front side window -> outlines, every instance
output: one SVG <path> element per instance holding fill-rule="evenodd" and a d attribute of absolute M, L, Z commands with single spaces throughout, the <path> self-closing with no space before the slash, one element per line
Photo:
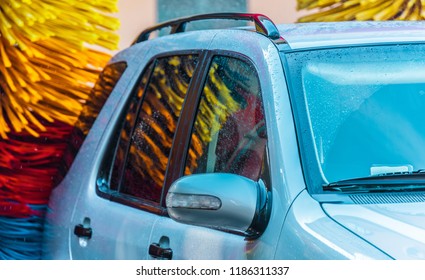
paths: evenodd
<path fill-rule="evenodd" d="M 192 133 L 190 146 L 186 162 L 185 174 L 220 172 L 238 174 L 254 180 L 258 180 L 261 172 L 266 142 L 266 129 L 259 81 L 255 67 L 246 61 L 226 56 L 216 56 L 212 61 L 202 95 Z"/>
<path fill-rule="evenodd" d="M 296 105 L 296 110 L 302 117 L 298 118 L 299 131 L 310 131 L 303 136 L 304 162 L 309 163 L 308 170 L 315 164 L 319 170 L 314 172 L 321 175 L 324 184 L 355 178 L 387 175 L 391 173 L 411 173 L 425 168 L 425 126 L 423 122 L 425 111 L 425 44 L 410 45 L 359 47 L 298 52 L 286 54 L 292 99 Z M 307 138 L 312 140 L 312 145 L 308 144 Z M 314 147 L 308 153 L 308 146 Z"/>
<path fill-rule="evenodd" d="M 130 146 L 128 151 L 119 189 L 119 193 L 150 201 L 156 203 L 160 202 L 161 195 L 169 157 L 177 124 L 185 97 L 197 62 L 197 57 L 192 55 L 175 56 L 157 59 L 145 90 L 143 99 L 130 139 Z"/>

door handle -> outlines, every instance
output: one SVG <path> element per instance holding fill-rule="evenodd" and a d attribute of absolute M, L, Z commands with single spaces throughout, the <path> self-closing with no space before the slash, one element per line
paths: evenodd
<path fill-rule="evenodd" d="M 80 224 L 79 224 L 75 226 L 74 230 L 74 234 L 79 237 L 87 237 L 85 238 L 90 239 L 92 236 L 92 228 L 90 227 L 85 227 L 84 225 Z"/>
<path fill-rule="evenodd" d="M 173 252 L 171 248 L 161 248 L 160 244 L 158 243 L 152 243 L 149 247 L 149 254 L 154 258 L 166 259 L 171 260 L 173 255 Z"/>

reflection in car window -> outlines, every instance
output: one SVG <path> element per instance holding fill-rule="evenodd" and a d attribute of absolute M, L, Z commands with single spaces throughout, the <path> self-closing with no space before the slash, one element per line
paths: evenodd
<path fill-rule="evenodd" d="M 89 132 L 92 126 L 104 104 L 127 67 L 126 62 L 119 62 L 106 65 L 92 89 L 88 99 L 84 105 L 78 120 L 75 125 L 63 157 L 63 164 L 60 165 L 61 169 L 56 180 L 59 181 L 65 176 L 80 148 L 85 138 Z"/>
<path fill-rule="evenodd" d="M 145 91 L 146 86 L 153 67 L 153 62 L 146 68 L 137 86 L 136 91 L 132 94 L 131 99 L 129 102 L 128 108 L 125 109 L 127 113 L 123 122 L 123 126 L 121 130 L 119 142 L 115 153 L 115 157 L 113 166 L 111 179 L 109 187 L 112 190 L 117 190 L 122 174 L 125 162 L 125 156 L 130 142 L 130 138 L 131 132 L 136 120 L 138 108 L 141 99 Z"/>
<path fill-rule="evenodd" d="M 181 109 L 197 62 L 197 57 L 192 55 L 185 56 L 176 56 L 158 59 L 156 63 L 145 92 L 144 99 L 138 114 L 138 118 L 131 137 L 131 143 L 128 154 L 122 182 L 120 192 L 129 195 L 159 203 L 167 165 L 173 139 Z"/>
<path fill-rule="evenodd" d="M 238 174 L 254 180 L 259 180 L 264 155 L 266 140 L 266 132 L 259 81 L 254 67 L 250 64 L 238 59 L 216 55 L 211 65 L 203 92 L 193 130 L 190 147 L 186 162 L 185 174 L 223 172 Z"/>

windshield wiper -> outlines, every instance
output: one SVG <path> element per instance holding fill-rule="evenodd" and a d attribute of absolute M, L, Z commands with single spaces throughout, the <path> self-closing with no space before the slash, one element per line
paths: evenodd
<path fill-rule="evenodd" d="M 398 172 L 386 173 L 364 177 L 342 180 L 330 183 L 323 186 L 323 190 L 340 191 L 387 191 L 412 190 L 425 189 L 425 169 L 421 169 L 414 171 Z"/>

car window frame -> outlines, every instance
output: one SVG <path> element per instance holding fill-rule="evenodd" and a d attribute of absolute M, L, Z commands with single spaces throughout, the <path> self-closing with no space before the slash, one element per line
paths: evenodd
<path fill-rule="evenodd" d="M 126 96 L 124 109 L 120 113 L 119 120 L 113 129 L 112 136 L 107 140 L 109 148 L 114 151 L 103 156 L 101 160 L 102 164 L 98 171 L 97 180 L 96 192 L 99 197 L 127 206 L 139 209 L 145 211 L 162 215 L 166 214 L 166 210 L 162 205 L 162 197 L 164 190 L 165 183 L 167 182 L 167 175 L 169 166 L 173 153 L 175 140 L 179 130 L 179 124 L 186 107 L 185 105 L 189 95 L 193 95 L 194 82 L 198 72 L 203 71 L 200 67 L 204 50 L 189 50 L 166 52 L 156 55 L 150 58 L 143 69 L 138 73 L 138 79 L 128 88 L 132 88 Z M 146 75 L 148 75 L 148 85 L 157 60 L 174 56 L 187 56 L 190 55 L 198 55 L 198 61 L 188 88 L 177 125 L 172 145 L 166 170 L 165 177 L 161 193 L 161 199 L 159 205 L 146 199 L 139 198 L 119 192 L 119 190 L 112 190 L 109 185 L 116 154 L 120 140 L 121 131 L 122 131 L 129 108 L 133 98 L 137 93 L 141 80 Z M 144 101 L 145 93 L 145 91 L 137 102 L 137 107 L 136 111 L 138 112 Z M 98 182 L 104 179 L 100 177 L 108 177 L 107 187 L 103 187 Z M 137 116 L 131 126 L 130 132 L 132 135 L 138 119 Z M 128 143 L 128 147 L 125 153 L 125 159 L 126 159 L 131 143 Z M 122 173 L 118 185 L 120 185 L 123 179 Z M 100 174 L 105 171 L 107 176 Z M 122 163 L 125 165 L 127 160 Z M 145 72 L 150 70 L 150 73 Z"/>
<path fill-rule="evenodd" d="M 121 133 L 132 97 L 136 94 L 142 78 L 150 68 L 150 72 L 148 76 L 150 80 L 157 59 L 175 56 L 194 55 L 198 55 L 198 61 L 187 92 L 183 104 L 179 119 L 177 123 L 168 161 L 159 204 L 154 203 L 151 201 L 124 194 L 114 190 L 96 185 L 96 192 L 98 196 L 123 205 L 163 216 L 168 216 L 165 203 L 165 199 L 169 189 L 174 181 L 184 176 L 184 172 L 187 154 L 190 144 L 190 136 L 192 132 L 200 101 L 201 101 L 203 91 L 214 57 L 218 56 L 222 56 L 240 60 L 251 65 L 255 70 L 261 86 L 261 78 L 256 62 L 246 55 L 235 51 L 223 50 L 189 49 L 187 50 L 165 52 L 158 54 L 150 58 L 143 69 L 141 69 L 137 79 L 130 87 L 130 93 L 125 96 L 125 108 L 120 113 L 119 120 L 113 130 L 112 137 L 107 139 L 109 148 L 113 149 L 112 157 L 105 156 L 101 159 L 102 163 L 97 176 L 98 181 L 101 170 L 108 169 L 108 174 L 112 172 L 113 167 Z M 144 92 L 137 105 L 137 112 L 143 103 L 145 94 Z M 136 117 L 131 128 L 131 133 L 133 133 L 137 119 Z M 119 185 L 123 181 L 123 175 L 119 180 Z M 104 162 L 109 158 L 109 163 Z M 127 159 L 128 148 L 125 157 Z"/>
<path fill-rule="evenodd" d="M 171 159 L 173 156 L 173 162 L 178 161 L 181 163 L 172 165 L 172 170 L 169 177 L 166 177 L 166 183 L 163 189 L 161 204 L 165 207 L 165 199 L 171 185 L 176 180 L 184 176 L 184 170 L 186 165 L 186 161 L 192 133 L 200 102 L 202 98 L 203 91 L 214 57 L 218 56 L 227 57 L 240 60 L 241 61 L 251 65 L 255 69 L 258 79 L 260 88 L 262 88 L 261 84 L 261 75 L 259 75 L 258 67 L 254 60 L 248 56 L 238 52 L 226 50 L 208 50 L 205 54 L 204 60 L 202 63 L 202 70 L 199 74 L 199 78 L 196 83 L 196 93 L 187 100 L 187 105 L 188 109 L 185 108 L 186 104 L 185 103 L 182 112 L 186 112 L 184 116 L 190 120 L 190 124 L 180 128 L 180 121 L 184 119 L 182 113 L 177 129 L 181 128 L 178 136 L 176 132 L 174 141 L 180 144 L 181 149 L 177 149 L 178 153 L 173 154 L 174 146 L 171 152 L 169 164 L 171 163 Z M 261 98 L 263 99 L 263 93 L 260 94 Z M 264 103 L 263 104 L 263 110 L 265 110 Z M 268 145 L 266 141 L 266 148 Z"/>

